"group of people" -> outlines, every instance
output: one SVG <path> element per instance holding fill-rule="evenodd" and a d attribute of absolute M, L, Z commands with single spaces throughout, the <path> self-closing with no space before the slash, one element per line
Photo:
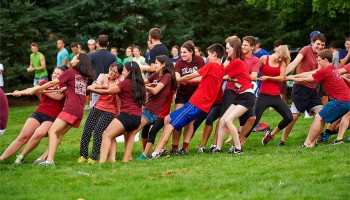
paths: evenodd
<path fill-rule="evenodd" d="M 260 120 L 265 110 L 271 106 L 283 118 L 275 128 L 266 131 L 261 144 L 266 145 L 275 137 L 278 132 L 283 131 L 279 146 L 284 146 L 287 138 L 299 116 L 306 111 L 316 115 L 302 147 L 314 147 L 319 137 L 325 141 L 338 127 L 338 138 L 332 143 L 340 144 L 349 125 L 350 117 L 350 75 L 349 52 L 341 61 L 342 65 L 337 67 L 332 64 L 333 52 L 328 49 L 324 49 L 326 41 L 324 34 L 317 32 L 311 36 L 311 45 L 303 47 L 292 62 L 287 44 L 277 45 L 274 51 L 271 55 L 260 48 L 258 39 L 252 36 L 245 36 L 242 40 L 236 36 L 229 37 L 225 40 L 226 46 L 216 43 L 209 46 L 206 50 L 208 57 L 204 58 L 201 52 L 192 41 L 185 41 L 181 47 L 175 46 L 171 49 L 173 57 L 169 59 L 169 51 L 161 41 L 161 31 L 157 28 L 151 28 L 148 39 L 150 50 L 145 57 L 141 57 L 141 48 L 137 46 L 127 48 L 124 61 L 117 57 L 117 48 L 111 48 L 111 52 L 106 49 L 109 43 L 108 35 L 100 35 L 98 39 L 88 41 L 90 52 L 86 54 L 72 48 L 80 48 L 76 43 L 71 45 L 73 55 L 70 59 L 63 40 L 57 40 L 57 46 L 60 50 L 57 56 L 57 66 L 52 75 L 52 81 L 46 81 L 47 74 L 42 72 L 45 68 L 45 57 L 38 52 L 37 44 L 32 43 L 31 48 L 34 55 L 27 72 L 35 71 L 34 87 L 14 92 L 14 96 L 37 94 L 40 100 L 39 106 L 28 119 L 19 135 L 1 155 L 0 160 L 5 160 L 17 152 L 26 144 L 25 148 L 17 157 L 15 164 L 21 164 L 28 153 L 37 147 L 43 137 L 49 135 L 49 145 L 46 152 L 33 163 L 50 166 L 55 165 L 54 156 L 61 139 L 72 127 L 78 128 L 82 120 L 87 93 L 92 92 L 91 108 L 83 129 L 80 146 L 80 156 L 77 162 L 100 163 L 116 161 L 116 137 L 123 135 L 125 140 L 125 148 L 122 162 L 131 161 L 135 135 L 142 130 L 142 153 L 136 157 L 137 161 L 171 155 L 186 154 L 190 142 L 198 127 L 206 120 L 201 144 L 198 153 L 205 153 L 208 140 L 214 128 L 214 122 L 218 119 L 214 139 L 209 149 L 210 153 L 221 153 L 227 129 L 233 141 L 228 153 L 241 154 L 248 137 Z M 281 97 L 281 83 L 290 80 L 294 81 L 291 108 Z M 316 89 L 316 85 L 322 83 L 331 99 L 324 107 Z M 151 153 L 157 134 L 164 126 L 164 130 L 153 152 Z M 88 146 L 93 133 L 92 155 L 88 157 Z M 166 148 L 170 136 L 172 136 L 171 151 Z M 324 123 L 329 123 L 325 132 L 321 134 Z M 179 150 L 179 145 L 183 129 L 183 144 Z M 169 112 L 174 98 L 175 111 Z M 240 127 L 236 127 L 232 121 L 239 120 Z M 98 50 L 94 51 L 93 46 L 98 46 Z M 294 75 L 287 76 L 292 71 Z M 90 84 L 87 79 L 93 79 Z"/>

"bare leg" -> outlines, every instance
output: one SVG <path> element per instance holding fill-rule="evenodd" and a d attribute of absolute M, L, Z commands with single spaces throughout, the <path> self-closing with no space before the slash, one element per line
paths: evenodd
<path fill-rule="evenodd" d="M 310 128 L 309 133 L 304 143 L 306 146 L 310 147 L 314 147 L 315 145 L 315 138 L 317 138 L 323 128 L 323 127 L 325 123 L 322 118 L 319 114 L 316 114 L 316 115 L 312 124 Z"/>
<path fill-rule="evenodd" d="M 182 130 L 178 131 L 174 129 L 173 131 L 172 138 L 172 145 L 176 145 L 178 146 L 179 144 L 182 132 Z M 175 104 L 175 110 L 177 110 L 183 107 L 185 105 L 183 104 Z"/>
<path fill-rule="evenodd" d="M 57 149 L 59 143 L 64 134 L 68 132 L 71 128 L 72 126 L 70 125 L 65 121 L 58 118 L 56 118 L 56 119 L 51 127 L 49 131 L 49 142 L 48 155 L 46 160 L 50 162 L 53 162 L 54 160 L 55 153 Z"/>
<path fill-rule="evenodd" d="M 112 138 L 111 140 L 111 144 L 109 152 L 108 161 L 108 162 L 113 163 L 117 162 L 116 161 L 116 153 L 117 143 L 115 138 Z"/>
<path fill-rule="evenodd" d="M 159 153 L 163 146 L 166 145 L 167 141 L 169 140 L 170 136 L 172 133 L 174 129 L 174 127 L 170 124 L 169 123 L 170 119 L 170 115 L 168 115 L 165 119 L 165 123 L 164 130 L 158 143 L 155 150 L 154 151 L 155 153 Z"/>
<path fill-rule="evenodd" d="M 36 119 L 32 118 L 28 118 L 23 127 L 20 133 L 16 139 L 10 144 L 2 155 L 1 154 L 0 160 L 4 160 L 6 159 L 20 150 L 23 145 L 28 142 L 31 137 L 34 133 L 36 129 L 40 126 L 40 124 Z"/>
<path fill-rule="evenodd" d="M 238 118 L 242 115 L 249 110 L 245 107 L 240 105 L 236 105 L 238 106 L 235 106 L 232 112 L 230 112 L 225 121 L 226 126 L 229 130 L 231 134 L 234 141 L 234 144 L 237 149 L 241 149 L 241 146 L 238 134 L 238 130 L 237 129 L 233 123 L 232 121 Z"/>
<path fill-rule="evenodd" d="M 136 134 L 139 131 L 135 130 L 137 131 L 133 131 L 128 133 L 128 138 L 126 142 L 125 140 L 125 150 L 124 155 L 122 161 L 123 162 L 129 162 L 131 155 L 134 143 L 134 138 Z"/>
<path fill-rule="evenodd" d="M 285 142 L 287 138 L 293 127 L 300 115 L 301 114 L 293 113 L 295 114 L 291 114 L 293 115 L 293 119 L 291 123 L 286 127 L 283 129 L 282 138 L 281 136 L 281 141 Z"/>
<path fill-rule="evenodd" d="M 213 127 L 214 126 L 205 125 L 203 132 L 203 136 L 201 144 L 201 146 L 206 146 L 208 140 L 211 134 Z"/>
<path fill-rule="evenodd" d="M 245 123 L 242 128 L 241 132 L 239 136 L 241 144 L 243 145 L 245 143 L 248 136 L 252 130 L 253 128 L 254 123 L 255 123 L 256 118 L 257 117 L 253 116 L 249 118 Z"/>
<path fill-rule="evenodd" d="M 340 122 L 339 129 L 337 137 L 337 140 L 339 140 L 343 139 L 345 132 L 349 127 L 350 119 L 350 112 L 347 113 L 342 117 Z"/>

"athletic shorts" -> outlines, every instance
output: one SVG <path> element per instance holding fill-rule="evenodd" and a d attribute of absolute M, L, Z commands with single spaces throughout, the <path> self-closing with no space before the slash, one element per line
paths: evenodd
<path fill-rule="evenodd" d="M 124 112 L 122 112 L 115 118 L 119 120 L 124 127 L 124 128 L 126 132 L 130 132 L 137 129 L 140 126 L 141 122 L 141 116 L 131 115 L 128 114 Z"/>
<path fill-rule="evenodd" d="M 72 126 L 76 128 L 79 128 L 80 124 L 82 119 L 80 119 L 75 116 L 70 114 L 63 111 L 58 115 L 57 119 L 58 118 L 65 121 L 71 125 Z"/>
<path fill-rule="evenodd" d="M 184 104 L 188 102 L 191 96 L 188 97 L 183 95 L 177 94 L 175 100 L 175 104 Z"/>
<path fill-rule="evenodd" d="M 148 124 L 152 124 L 158 119 L 157 115 L 156 115 L 144 108 L 142 112 L 142 115 L 146 120 Z"/>
<path fill-rule="evenodd" d="M 34 118 L 35 119 L 41 124 L 46 121 L 54 122 L 55 119 L 52 118 L 45 114 L 38 112 L 37 113 L 36 111 L 32 113 L 30 117 L 30 118 Z"/>
<path fill-rule="evenodd" d="M 317 93 L 315 89 L 307 87 L 303 85 L 299 84 L 295 84 L 293 85 L 292 94 L 292 100 L 293 102 L 291 108 L 292 113 L 295 114 L 303 113 L 306 111 L 310 113 L 310 114 L 317 108 L 323 108 L 322 103 L 318 93 Z"/>
<path fill-rule="evenodd" d="M 170 123 L 176 130 L 180 131 L 181 129 L 192 121 L 196 119 L 203 111 L 199 109 L 190 103 L 188 101 L 183 107 L 171 113 L 170 114 L 170 119 L 171 117 Z"/>
<path fill-rule="evenodd" d="M 325 122 L 329 123 L 333 123 L 335 121 L 340 118 L 348 112 L 350 111 L 350 102 L 344 102 L 334 99 L 330 100 L 325 106 L 319 113 L 319 114 Z"/>
<path fill-rule="evenodd" d="M 245 107 L 249 109 L 251 111 L 255 104 L 255 97 L 253 93 L 249 92 L 245 92 L 240 94 L 236 94 L 234 91 L 230 90 L 225 90 L 224 93 L 223 97 L 223 101 L 221 105 L 220 112 L 220 117 L 222 117 L 226 111 L 232 104 L 235 105 L 240 105 Z M 250 112 L 250 116 L 251 115 L 255 116 L 255 113 Z"/>

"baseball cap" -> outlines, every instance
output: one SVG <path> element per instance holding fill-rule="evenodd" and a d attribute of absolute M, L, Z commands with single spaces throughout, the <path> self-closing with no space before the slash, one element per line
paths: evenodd
<path fill-rule="evenodd" d="M 310 38 L 311 38 L 316 34 L 321 33 L 317 30 L 313 31 L 310 33 Z"/>

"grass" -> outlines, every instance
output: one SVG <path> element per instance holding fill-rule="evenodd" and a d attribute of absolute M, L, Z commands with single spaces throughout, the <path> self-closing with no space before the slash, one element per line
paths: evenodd
<path fill-rule="evenodd" d="M 200 155 L 196 153 L 200 143 L 202 126 L 197 132 L 189 148 L 189 155 L 185 156 L 143 161 L 132 161 L 126 164 L 119 162 L 112 164 L 78 164 L 80 138 L 83 126 L 78 129 L 73 129 L 65 135 L 55 157 L 56 167 L 33 166 L 32 162 L 47 148 L 47 138 L 43 139 L 39 147 L 27 156 L 23 165 L 19 166 L 13 165 L 15 155 L 0 164 L 0 199 L 145 199 L 291 199 L 350 199 L 349 183 L 350 177 L 349 166 L 350 144 L 336 145 L 321 145 L 312 149 L 301 149 L 300 147 L 306 136 L 312 119 L 300 118 L 287 141 L 286 146 L 282 148 L 275 146 L 279 140 L 281 133 L 265 147 L 261 145 L 262 133 L 252 133 L 245 147 L 243 155 L 233 156 L 225 153 L 217 155 L 204 154 Z M 0 152 L 2 153 L 5 149 L 17 136 L 25 121 L 35 107 L 10 108 L 8 127 L 4 136 L 0 138 Z M 280 119 L 276 112 L 267 110 L 262 120 L 273 126 L 277 124 Z M 132 153 L 134 157 L 141 152 L 141 143 L 137 142 Z M 124 144 L 118 144 L 117 153 L 118 162 L 122 157 Z M 225 145 L 223 151 L 227 151 L 230 145 Z M 330 140 L 334 139 L 333 135 Z"/>

